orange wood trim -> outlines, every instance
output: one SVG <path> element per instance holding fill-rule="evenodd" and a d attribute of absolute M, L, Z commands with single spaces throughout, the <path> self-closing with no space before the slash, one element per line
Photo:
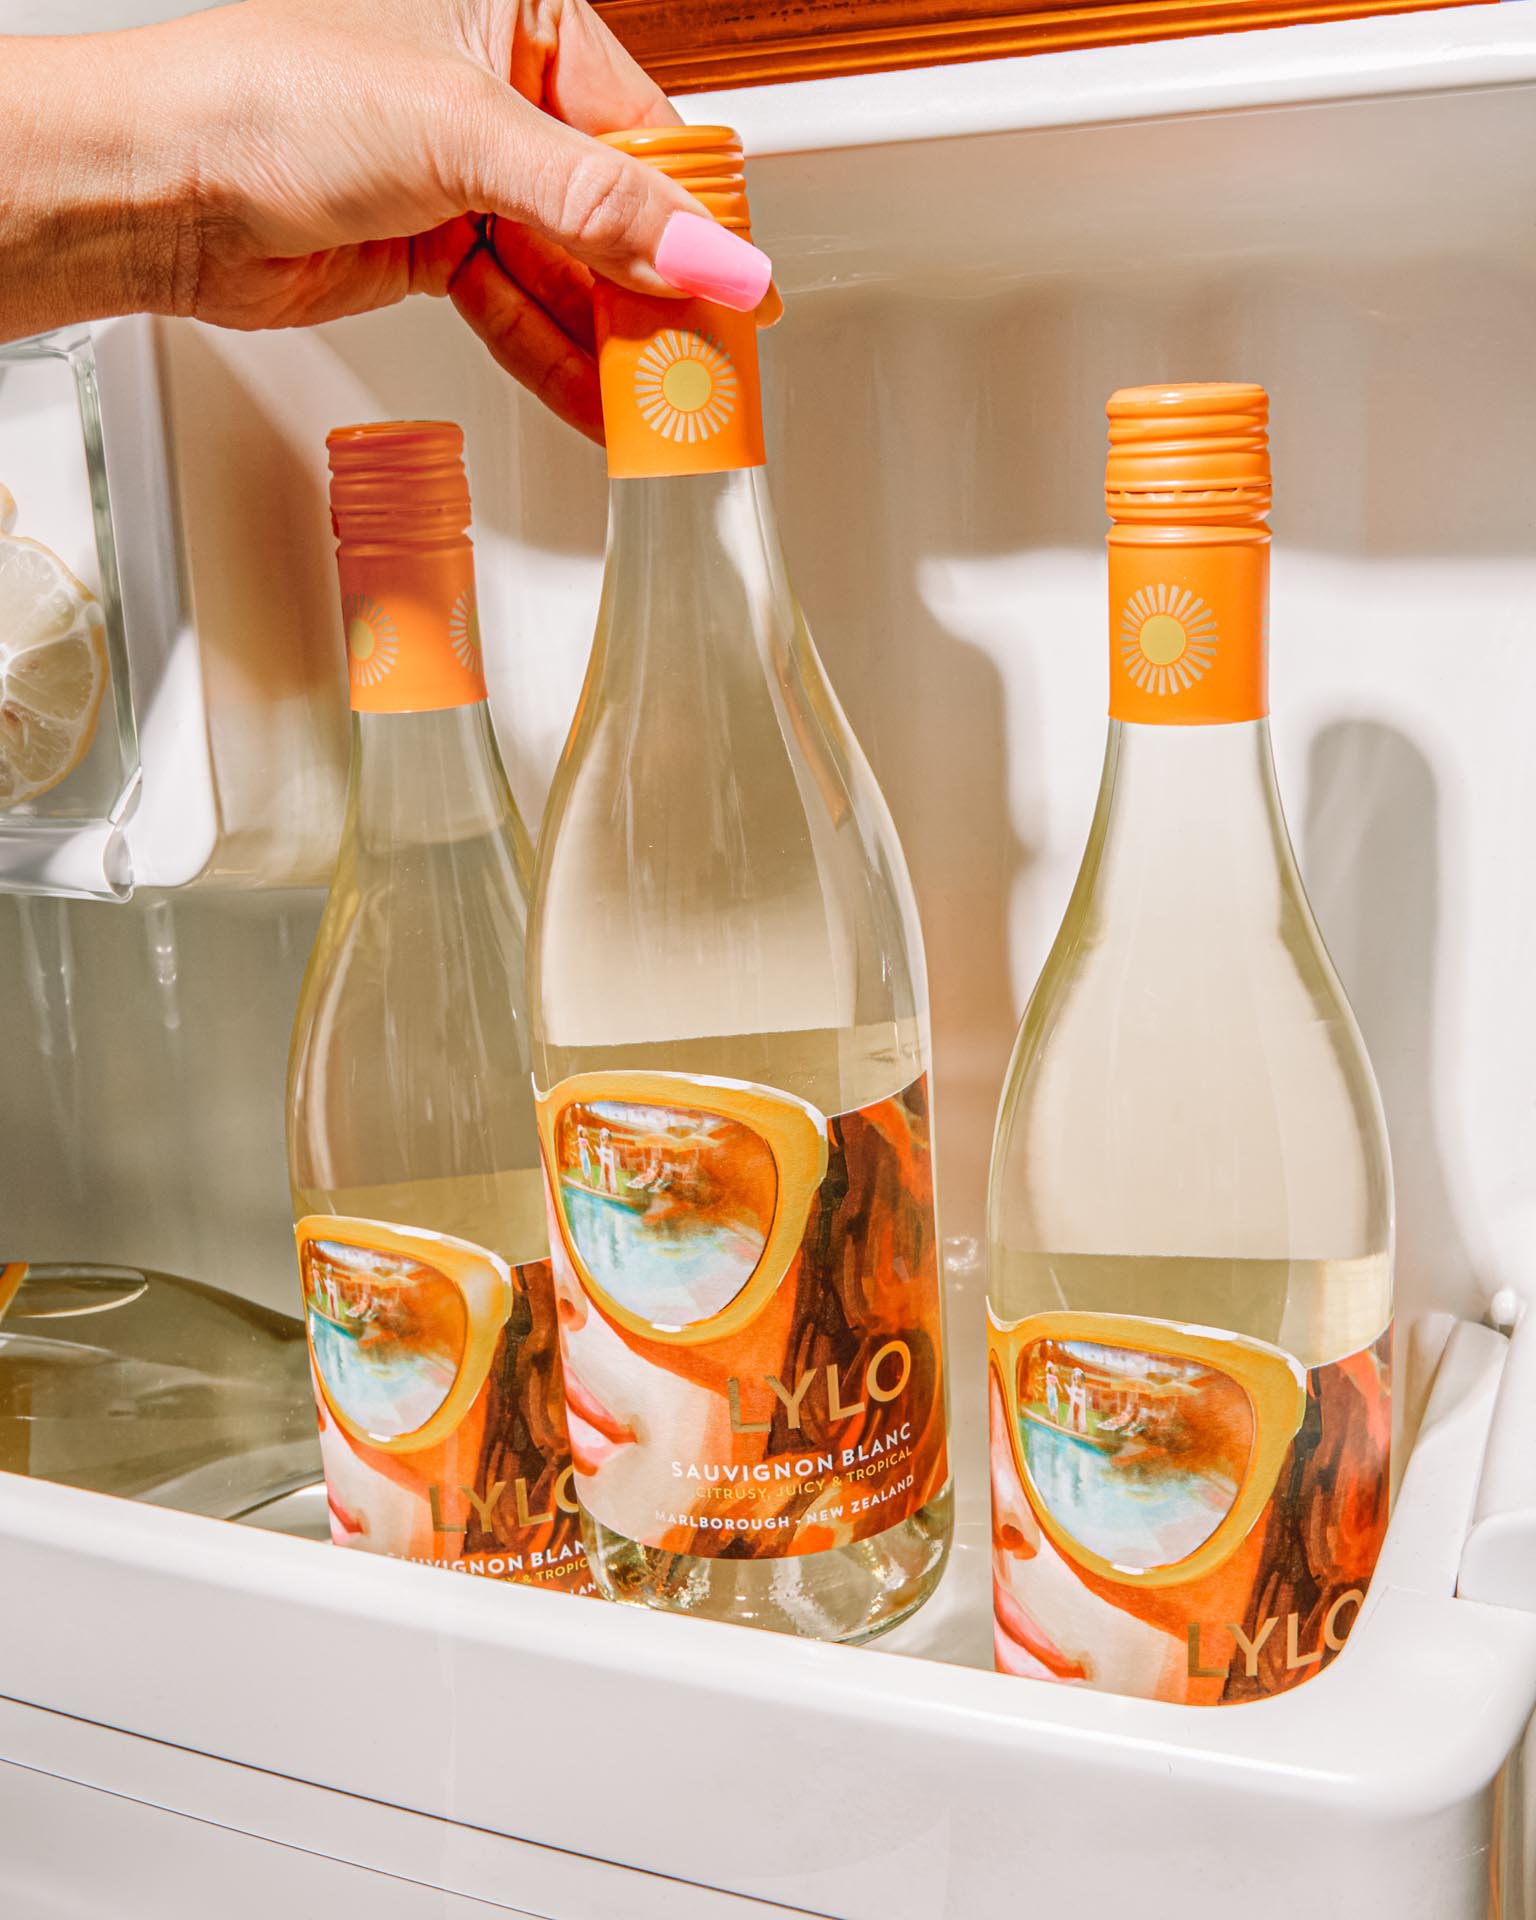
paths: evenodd
<path fill-rule="evenodd" d="M 1044 5 L 1025 10 L 1007 6 L 936 4 L 934 0 L 707 0 L 594 0 L 606 23 L 668 92 L 686 92 L 1088 47 L 1375 16 L 1470 4 L 1478 0 L 1110 0 L 1109 4 Z"/>

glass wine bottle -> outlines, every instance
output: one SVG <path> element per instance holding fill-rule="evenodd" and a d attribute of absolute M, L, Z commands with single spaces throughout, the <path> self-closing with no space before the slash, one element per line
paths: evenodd
<path fill-rule="evenodd" d="M 931 1163 L 928 1004 L 920 928 L 904 859 L 885 803 L 831 690 L 786 579 L 764 474 L 754 319 L 697 301 L 650 300 L 599 287 L 599 358 L 611 488 L 606 571 L 591 663 L 542 831 L 530 946 L 530 1001 L 572 1445 L 592 1570 L 610 1597 L 822 1639 L 859 1640 L 889 1627 L 920 1604 L 939 1580 L 951 1530 L 939 1264 Z M 684 181 L 728 225 L 747 227 L 740 145 L 728 129 L 663 129 L 611 137 Z"/>
<path fill-rule="evenodd" d="M 1001 1670 L 1193 1704 L 1242 1701 L 1281 1691 L 1319 1671 L 1343 1646 L 1369 1582 L 1387 1517 L 1394 1190 L 1373 1072 L 1299 880 L 1277 791 L 1267 722 L 1268 398 L 1258 386 L 1190 386 L 1122 391 L 1109 402 L 1111 719 L 1102 785 L 1081 873 L 1016 1041 L 998 1122 L 989 1195 L 989 1373 L 996 1655 Z"/>
<path fill-rule="evenodd" d="M 338 862 L 299 1002 L 289 1067 L 288 1138 L 299 1260 L 334 1538 L 338 1542 L 487 1575 L 579 1589 L 587 1583 L 565 1429 L 523 996 L 530 848 L 495 745 L 482 671 L 461 431 L 448 423 L 398 422 L 338 429 L 328 440 L 353 712 L 350 786 Z"/>

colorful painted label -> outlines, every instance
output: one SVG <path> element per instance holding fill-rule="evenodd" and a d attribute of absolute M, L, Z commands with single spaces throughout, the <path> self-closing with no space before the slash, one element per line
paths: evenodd
<path fill-rule="evenodd" d="M 539 1104 L 572 1449 L 581 1503 L 603 1524 L 657 1549 L 707 1557 L 774 1558 L 818 1552 L 885 1532 L 939 1494 L 947 1480 L 939 1270 L 931 1169 L 926 1075 L 892 1098 L 829 1118 L 804 1101 L 762 1085 L 665 1073 L 584 1073 L 558 1084 Z"/>
<path fill-rule="evenodd" d="M 1344 1645 L 1365 1597 L 1387 1525 L 1391 1326 L 1368 1348 L 1309 1371 L 1284 1350 L 1258 1340 L 1141 1317 L 1060 1312 L 1036 1315 L 1006 1327 L 988 1319 L 996 1663 L 1001 1671 L 1194 1705 L 1249 1701 L 1282 1692 L 1323 1669 Z"/>
<path fill-rule="evenodd" d="M 609 475 L 614 479 L 711 473 L 761 465 L 764 461 L 756 320 L 751 316 L 698 300 L 651 300 L 599 280 L 595 290 L 598 360 Z"/>
<path fill-rule="evenodd" d="M 471 543 L 463 540 L 437 547 L 342 545 L 338 555 L 351 705 L 356 712 L 433 712 L 486 699 Z"/>
<path fill-rule="evenodd" d="M 334 1542 L 478 1575 L 590 1593 L 565 1424 L 551 1267 L 546 1259 L 514 1267 L 482 1248 L 450 1236 L 342 1216 L 310 1215 L 298 1224 L 296 1236 Z"/>
<path fill-rule="evenodd" d="M 1199 537 L 1181 537 L 1162 527 L 1115 527 L 1109 537 L 1110 611 L 1110 717 L 1139 724 L 1186 725 L 1235 723 L 1260 719 L 1268 713 L 1267 628 L 1269 542 L 1267 532 L 1245 529 L 1207 530 Z"/>

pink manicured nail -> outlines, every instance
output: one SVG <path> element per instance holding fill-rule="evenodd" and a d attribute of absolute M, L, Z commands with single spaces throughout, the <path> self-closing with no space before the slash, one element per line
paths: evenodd
<path fill-rule="evenodd" d="M 764 252 L 710 218 L 679 211 L 669 218 L 655 256 L 655 268 L 660 277 L 677 290 L 744 312 L 755 310 L 768 289 L 772 273 L 771 261 Z"/>

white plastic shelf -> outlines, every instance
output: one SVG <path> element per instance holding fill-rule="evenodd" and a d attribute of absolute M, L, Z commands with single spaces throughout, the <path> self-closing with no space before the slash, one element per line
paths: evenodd
<path fill-rule="evenodd" d="M 559 1920 L 589 1912 L 594 1860 L 718 1894 L 851 1920 L 937 1920 L 1008 1909 L 1024 1885 L 1041 1912 L 1114 1905 L 1127 1885 L 1178 1890 L 1145 1910 L 1196 1919 L 1380 1911 L 1398 1920 L 1471 1920 L 1509 1866 L 1495 1785 L 1536 1704 L 1536 1614 L 1455 1598 L 1455 1581 L 1507 1342 L 1499 1334 L 1463 1324 L 1448 1345 L 1369 1600 L 1344 1656 L 1321 1676 L 1273 1702 L 1223 1709 L 1180 1708 L 1025 1682 L 922 1656 L 923 1617 L 882 1650 L 823 1646 L 491 1583 L 0 1477 L 7 1573 L 0 1602 L 0 1741 L 11 1761 L 142 1805 Z M 986 1535 L 970 1523 L 926 1630 L 938 1645 L 985 1641 Z M 982 1466 L 967 1450 L 959 1463 L 969 1483 Z"/>

